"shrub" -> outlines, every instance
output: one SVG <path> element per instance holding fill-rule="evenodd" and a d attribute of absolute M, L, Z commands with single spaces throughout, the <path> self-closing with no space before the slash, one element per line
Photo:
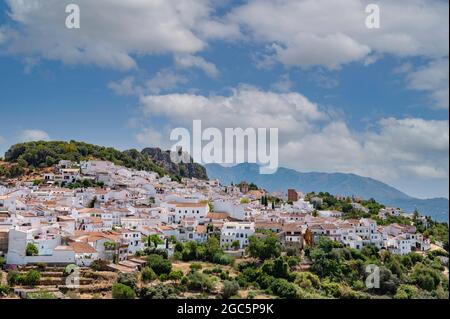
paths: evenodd
<path fill-rule="evenodd" d="M 398 288 L 397 292 L 394 297 L 396 299 L 413 299 L 417 297 L 418 291 L 417 287 L 416 287 L 412 285 L 402 285 Z"/>
<path fill-rule="evenodd" d="M 203 291 L 207 292 L 211 291 L 214 287 L 214 284 L 212 278 L 207 275 L 197 272 L 193 272 L 195 273 L 190 273 L 187 277 L 188 280 L 187 285 L 188 289 L 196 291 Z"/>
<path fill-rule="evenodd" d="M 278 296 L 281 298 L 289 299 L 293 299 L 298 297 L 297 287 L 296 285 L 291 283 L 284 279 L 276 279 L 270 284 L 269 289 L 269 291 Z"/>
<path fill-rule="evenodd" d="M 308 289 L 312 288 L 319 289 L 321 285 L 320 280 L 318 276 L 310 272 L 300 272 L 296 274 L 296 276 L 295 283 L 304 289 Z"/>
<path fill-rule="evenodd" d="M 236 295 L 240 287 L 238 283 L 235 281 L 230 281 L 226 280 L 228 281 L 224 281 L 224 286 L 223 288 L 222 295 L 224 299 L 228 299 L 231 297 Z"/>
<path fill-rule="evenodd" d="M 273 261 L 267 261 L 263 264 L 262 269 L 265 273 L 274 277 L 279 278 L 289 278 L 289 267 L 288 263 L 284 261 L 284 260 L 281 256 Z"/>
<path fill-rule="evenodd" d="M 5 261 L 4 257 L 0 256 L 0 269 L 3 268 L 4 264 L 5 266 Z"/>
<path fill-rule="evenodd" d="M 171 271 L 168 277 L 170 280 L 177 281 L 181 281 L 181 279 L 182 279 L 184 275 L 182 271 L 180 270 L 174 270 L 172 271 Z"/>
<path fill-rule="evenodd" d="M 285 249 L 285 251 L 287 255 L 287 256 L 291 257 L 296 256 L 298 256 L 300 252 L 300 250 L 292 247 L 289 247 Z"/>
<path fill-rule="evenodd" d="M 112 286 L 112 295 L 114 299 L 135 299 L 136 297 L 135 291 L 130 287 L 126 285 L 119 283 L 117 283 Z"/>
<path fill-rule="evenodd" d="M 170 261 L 166 259 L 159 255 L 153 254 L 147 257 L 147 264 L 158 276 L 164 274 L 168 274 L 170 273 L 172 269 L 172 265 Z"/>
<path fill-rule="evenodd" d="M 120 273 L 118 278 L 117 283 L 125 285 L 133 289 L 135 289 L 137 285 L 137 278 L 136 274 L 130 274 Z"/>
<path fill-rule="evenodd" d="M 20 283 L 20 276 L 18 272 L 14 270 L 10 270 L 8 273 L 7 277 L 7 281 L 10 286 L 12 286 L 16 285 Z"/>
<path fill-rule="evenodd" d="M 249 291 L 251 292 L 248 292 L 247 299 L 255 299 L 257 295 L 257 292 L 253 291 Z"/>
<path fill-rule="evenodd" d="M 434 291 L 441 282 L 441 276 L 439 272 L 420 263 L 418 263 L 413 269 L 411 276 L 412 281 L 419 286 L 419 287 L 428 291 Z"/>
<path fill-rule="evenodd" d="M 144 249 L 143 253 L 146 255 L 158 255 L 164 258 L 164 259 L 168 259 L 168 255 L 167 251 L 159 249 L 154 248 L 148 248 L 148 247 Z"/>
<path fill-rule="evenodd" d="M 149 282 L 154 280 L 158 277 L 151 267 L 147 267 L 143 269 L 141 273 L 142 279 L 145 282 Z"/>
<path fill-rule="evenodd" d="M 32 243 L 28 243 L 26 247 L 26 256 L 33 256 L 38 255 L 39 252 L 37 247 L 33 244 Z"/>
<path fill-rule="evenodd" d="M 91 265 L 92 270 L 99 271 L 107 271 L 108 269 L 108 262 L 104 260 L 94 260 L 94 261 Z"/>
<path fill-rule="evenodd" d="M 393 295 L 396 293 L 399 282 L 398 278 L 394 275 L 392 273 L 389 269 L 387 269 L 384 267 L 380 267 L 380 289 L 375 289 L 374 293 L 384 294 L 388 293 Z"/>
<path fill-rule="evenodd" d="M 163 281 L 167 281 L 168 279 L 168 274 L 162 274 L 159 276 L 159 280 L 163 282 Z"/>
<path fill-rule="evenodd" d="M 153 287 L 144 288 L 141 292 L 141 298 L 144 299 L 177 299 L 177 290 L 173 285 L 163 284 L 159 284 L 161 285 L 151 286 Z"/>
<path fill-rule="evenodd" d="M 288 264 L 291 269 L 292 269 L 299 265 L 300 263 L 300 258 L 296 257 L 292 257 L 288 259 Z"/>
<path fill-rule="evenodd" d="M 0 285 L 0 296 L 5 295 L 5 296 L 9 294 L 11 290 L 12 289 L 8 286 L 4 285 Z"/>
<path fill-rule="evenodd" d="M 202 269 L 202 265 L 198 263 L 192 263 L 190 266 L 190 271 L 194 272 L 198 271 Z"/>
<path fill-rule="evenodd" d="M 230 265 L 233 263 L 234 259 L 230 256 L 227 255 L 223 253 L 217 253 L 213 256 L 212 261 L 213 263 L 221 265 Z"/>
<path fill-rule="evenodd" d="M 51 292 L 43 290 L 36 292 L 32 292 L 28 294 L 28 298 L 30 299 L 45 300 L 57 299 L 55 295 Z"/>
<path fill-rule="evenodd" d="M 23 281 L 22 283 L 29 286 L 33 286 L 37 285 L 40 281 L 41 275 L 39 271 L 35 270 L 30 270 L 25 276 L 22 280 Z"/>

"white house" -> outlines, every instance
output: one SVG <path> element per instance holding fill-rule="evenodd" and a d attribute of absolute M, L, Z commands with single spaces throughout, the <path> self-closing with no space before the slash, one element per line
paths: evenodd
<path fill-rule="evenodd" d="M 252 222 L 227 222 L 223 224 L 221 232 L 221 238 L 220 240 L 223 247 L 231 246 L 233 242 L 238 241 L 241 249 L 245 247 L 249 244 L 249 239 L 255 232 L 255 224 Z"/>
<path fill-rule="evenodd" d="M 174 202 L 168 202 L 168 206 L 174 209 L 175 215 L 175 222 L 178 223 L 185 219 L 190 219 L 194 218 L 200 223 L 198 224 L 203 224 L 207 215 L 209 212 L 209 207 L 208 203 L 204 203 Z"/>
<path fill-rule="evenodd" d="M 99 259 L 99 255 L 97 251 L 92 246 L 87 243 L 81 242 L 71 242 L 70 241 L 69 246 L 73 251 L 75 256 L 75 264 L 81 267 L 87 267 L 91 266 L 94 261 Z"/>
<path fill-rule="evenodd" d="M 214 210 L 219 212 L 223 212 L 229 214 L 229 216 L 235 219 L 242 220 L 244 220 L 246 215 L 245 212 L 246 205 L 244 204 L 239 204 L 232 200 L 224 199 L 218 199 L 213 202 Z"/>

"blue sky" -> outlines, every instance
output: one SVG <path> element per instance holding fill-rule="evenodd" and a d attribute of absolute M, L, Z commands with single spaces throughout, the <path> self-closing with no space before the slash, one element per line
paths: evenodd
<path fill-rule="evenodd" d="M 204 0 L 193 2 L 196 6 L 180 7 L 176 1 L 133 1 L 137 15 L 115 0 L 90 1 L 72 1 L 81 7 L 81 30 L 67 30 L 64 25 L 65 15 L 63 2 L 31 0 L 28 6 L 17 0 L 8 0 L 0 4 L 0 71 L 0 150 L 3 154 L 11 144 L 32 139 L 68 140 L 73 139 L 122 149 L 155 146 L 167 147 L 170 128 L 187 125 L 194 119 L 201 119 L 209 125 L 228 127 L 265 127 L 276 122 L 280 130 L 280 161 L 282 165 L 304 171 L 349 172 L 380 179 L 412 195 L 420 197 L 448 196 L 448 15 L 448 1 L 400 1 L 394 4 L 381 0 L 381 28 L 371 33 L 363 24 L 366 1 L 346 0 L 341 9 L 334 9 L 331 1 L 244 1 Z M 404 17 L 405 12 L 417 13 L 414 19 Z M 234 117 L 223 113 L 226 104 Z M 148 19 L 152 12 L 159 13 L 157 19 Z M 318 14 L 317 20 L 307 21 L 312 14 Z M 186 111 L 188 103 L 196 106 Z M 329 12 L 344 10 L 341 15 Z M 196 102 L 206 104 L 197 108 Z"/>

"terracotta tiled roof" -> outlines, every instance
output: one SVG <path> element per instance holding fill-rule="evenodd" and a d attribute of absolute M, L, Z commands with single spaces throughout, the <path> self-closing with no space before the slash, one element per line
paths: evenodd
<path fill-rule="evenodd" d="M 77 253 L 95 253 L 97 252 L 93 247 L 88 244 L 84 242 L 71 242 L 70 241 L 69 246 L 72 247 L 76 254 Z"/>

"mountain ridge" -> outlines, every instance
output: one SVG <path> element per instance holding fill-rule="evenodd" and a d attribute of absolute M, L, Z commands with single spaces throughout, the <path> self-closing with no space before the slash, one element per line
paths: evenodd
<path fill-rule="evenodd" d="M 417 208 L 422 214 L 431 216 L 441 221 L 448 221 L 449 201 L 447 198 L 439 198 L 421 199 L 410 196 L 403 192 L 385 183 L 369 177 L 364 177 L 354 174 L 341 173 L 299 172 L 292 169 L 280 167 L 276 173 L 271 175 L 263 175 L 259 174 L 259 166 L 255 164 L 244 163 L 231 167 L 226 167 L 216 164 L 210 164 L 204 165 L 210 179 L 219 178 L 223 183 L 230 184 L 231 182 L 238 183 L 244 180 L 248 182 L 252 182 L 270 191 L 281 191 L 285 192 L 289 188 L 294 188 L 300 191 L 306 192 L 317 191 L 326 191 L 336 195 L 352 196 L 358 196 L 366 199 L 373 198 L 388 206 L 398 207 L 408 212 L 412 212 Z"/>

